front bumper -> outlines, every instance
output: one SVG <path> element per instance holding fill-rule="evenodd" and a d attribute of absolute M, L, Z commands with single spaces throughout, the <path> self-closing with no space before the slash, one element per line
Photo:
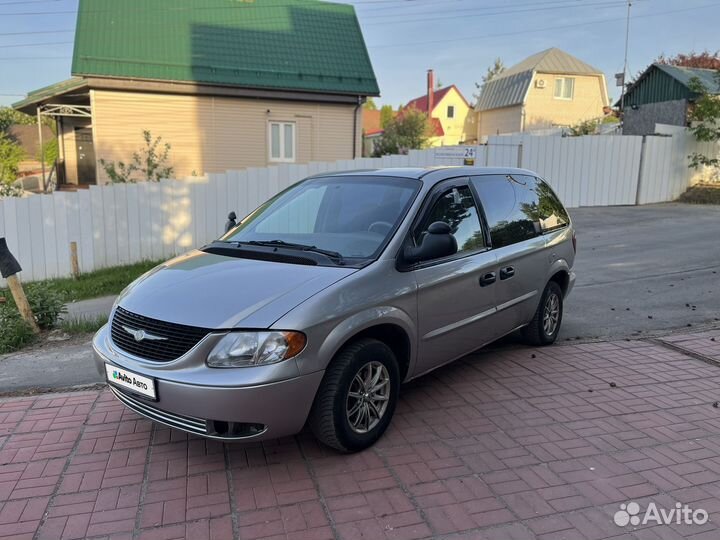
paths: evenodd
<path fill-rule="evenodd" d="M 205 366 L 203 347 L 190 351 L 186 357 L 170 363 L 147 362 L 123 354 L 112 347 L 107 325 L 97 333 L 93 341 L 94 357 L 98 371 L 105 375 L 105 364 L 115 365 L 155 379 L 157 397 L 155 401 L 108 383 L 117 398 L 132 410 L 155 421 L 177 429 L 207 437 L 225 440 L 263 440 L 292 435 L 300 431 L 305 423 L 324 372 L 320 372 L 261 383 L 262 368 L 215 369 Z M 254 370 L 245 384 L 228 384 L 229 380 L 236 379 L 240 370 Z M 268 378 L 277 377 L 277 369 L 267 369 Z M 200 383 L 196 384 L 187 379 L 196 378 Z"/>

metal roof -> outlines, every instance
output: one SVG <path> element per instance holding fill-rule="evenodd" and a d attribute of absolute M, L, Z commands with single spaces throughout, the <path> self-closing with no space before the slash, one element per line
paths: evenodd
<path fill-rule="evenodd" d="M 73 75 L 203 83 L 250 88 L 290 90 L 359 95 L 379 95 L 379 90 L 355 11 L 351 5 L 308 0 L 265 0 L 261 2 L 224 0 L 80 0 L 72 68 Z"/>
<path fill-rule="evenodd" d="M 483 86 L 476 110 L 481 111 L 522 104 L 532 81 L 535 73 L 542 73 L 576 75 L 602 75 L 602 71 L 557 48 L 551 48 L 533 55 L 507 69 Z"/>
<path fill-rule="evenodd" d="M 659 69 L 665 72 L 682 84 L 689 87 L 690 81 L 695 78 L 699 80 L 711 94 L 720 94 L 720 77 L 718 70 L 682 67 L 660 64 L 653 64 Z"/>
<path fill-rule="evenodd" d="M 639 105 L 685 99 L 692 100 L 699 95 L 690 89 L 690 81 L 695 78 L 699 80 L 711 94 L 720 94 L 720 81 L 715 70 L 673 66 L 655 63 L 650 66 L 641 75 L 628 89 L 625 95 L 625 105 Z"/>
<path fill-rule="evenodd" d="M 533 70 L 529 70 L 503 77 L 498 77 L 483 85 L 480 97 L 476 106 L 476 111 L 495 109 L 524 103 L 525 96 L 534 76 Z"/>
<path fill-rule="evenodd" d="M 73 78 L 50 85 L 28 93 L 26 98 L 13 104 L 12 107 L 16 109 L 21 109 L 29 105 L 37 103 L 47 98 L 60 95 L 68 92 L 86 87 L 87 83 L 83 78 L 73 77 Z"/>

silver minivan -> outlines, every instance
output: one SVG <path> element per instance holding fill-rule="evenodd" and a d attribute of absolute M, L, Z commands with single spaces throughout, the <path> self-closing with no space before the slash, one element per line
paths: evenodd
<path fill-rule="evenodd" d="M 527 342 L 541 346 L 555 342 L 562 321 L 563 303 L 574 282 L 575 237 L 568 213 L 546 182 L 529 170 L 505 168 L 446 167 L 371 170 L 324 174 L 301 181 L 260 206 L 218 240 L 160 265 L 136 280 L 117 298 L 109 323 L 96 334 L 93 343 L 97 366 L 117 398 L 134 411 L 160 423 L 201 436 L 224 440 L 253 441 L 296 434 L 306 423 L 320 441 L 343 452 L 357 451 L 372 445 L 388 427 L 397 404 L 401 383 L 422 375 L 519 329 Z"/>

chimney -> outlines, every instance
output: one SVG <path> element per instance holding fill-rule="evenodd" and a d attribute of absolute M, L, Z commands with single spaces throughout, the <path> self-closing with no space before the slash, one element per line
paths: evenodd
<path fill-rule="evenodd" d="M 435 86 L 434 73 L 432 69 L 427 70 L 427 112 L 429 118 L 434 107 L 434 88 Z"/>

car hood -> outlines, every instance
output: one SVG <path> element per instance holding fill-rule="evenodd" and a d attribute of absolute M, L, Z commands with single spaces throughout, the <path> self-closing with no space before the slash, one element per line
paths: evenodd
<path fill-rule="evenodd" d="M 302 302 L 357 270 L 350 268 L 314 266 L 230 257 L 198 251 L 194 251 L 158 266 L 135 281 L 120 295 L 117 305 L 131 312 L 159 320 L 193 326 L 216 329 L 240 327 L 247 328 L 268 328 L 277 320 Z"/>

